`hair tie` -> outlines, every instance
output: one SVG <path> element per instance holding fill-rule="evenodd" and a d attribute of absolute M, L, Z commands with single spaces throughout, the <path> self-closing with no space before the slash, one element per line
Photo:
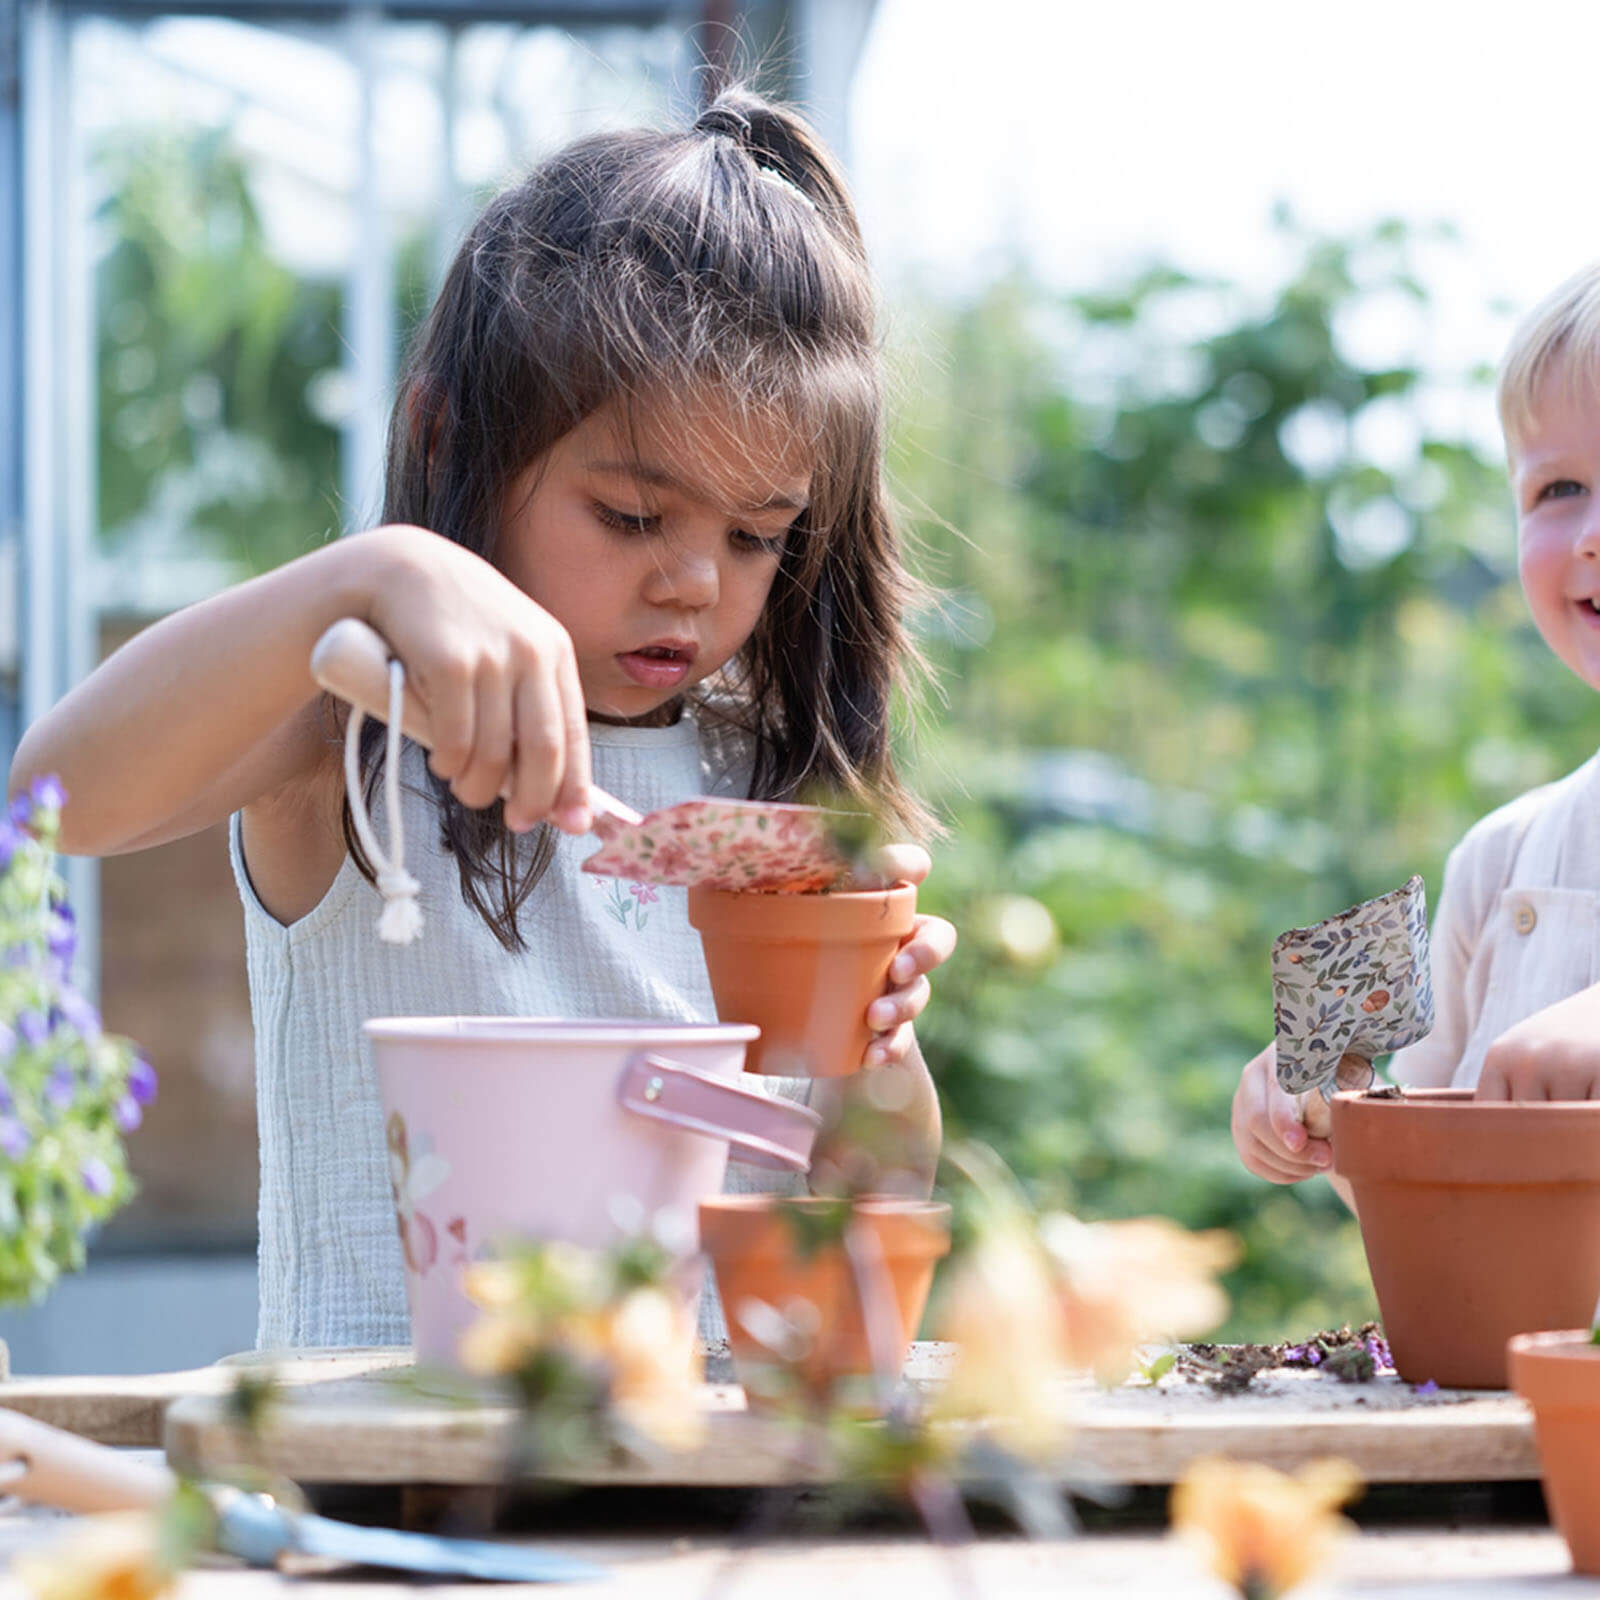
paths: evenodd
<path fill-rule="evenodd" d="M 352 706 L 345 739 L 345 774 L 348 798 L 358 838 L 374 868 L 377 886 L 384 903 L 377 925 L 378 938 L 393 944 L 409 944 L 419 936 L 423 921 L 417 900 L 421 885 L 404 868 L 404 844 L 400 797 L 401 728 L 405 672 L 398 658 L 389 660 L 389 709 L 384 779 L 384 800 L 393 854 L 387 857 L 378 843 L 364 802 L 359 765 L 359 737 L 364 718 L 360 709 Z"/>
<path fill-rule="evenodd" d="M 751 130 L 750 118 L 733 106 L 714 104 L 700 114 L 693 126 L 696 132 L 727 137 L 742 145 L 747 144 Z"/>

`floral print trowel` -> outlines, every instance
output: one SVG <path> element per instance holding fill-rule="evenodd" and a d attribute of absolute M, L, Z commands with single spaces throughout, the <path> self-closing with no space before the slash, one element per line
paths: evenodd
<path fill-rule="evenodd" d="M 590 787 L 590 800 L 601 849 L 583 863 L 584 871 L 645 883 L 798 893 L 830 888 L 849 873 L 851 862 L 837 842 L 837 827 L 861 820 L 807 806 L 698 796 L 644 816 L 600 788 Z M 317 684 L 350 703 L 360 716 L 372 716 L 388 723 L 397 709 L 400 730 L 392 730 L 390 772 L 397 772 L 399 731 L 427 748 L 433 743 L 426 709 L 411 690 L 381 637 L 361 620 L 347 617 L 326 630 L 312 653 L 311 670 Z M 359 721 L 354 717 L 347 733 L 347 781 L 352 815 L 387 902 L 379 936 L 407 943 L 421 925 L 414 906 L 416 887 L 403 869 L 403 843 L 398 836 L 398 789 L 388 805 L 392 855 L 385 856 L 372 835 L 354 759 Z"/>
<path fill-rule="evenodd" d="M 1273 942 L 1272 957 L 1277 1074 L 1281 1087 L 1293 1094 L 1316 1089 L 1329 1097 L 1340 1086 L 1339 1063 L 1348 1054 L 1369 1060 L 1420 1040 L 1431 1030 L 1434 1021 L 1423 879 L 1414 875 L 1404 886 L 1306 928 L 1288 930 Z"/>

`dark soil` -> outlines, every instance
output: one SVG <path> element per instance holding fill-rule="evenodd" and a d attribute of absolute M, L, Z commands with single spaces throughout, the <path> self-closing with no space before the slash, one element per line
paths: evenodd
<path fill-rule="evenodd" d="M 1201 1343 L 1180 1346 L 1174 1369 L 1180 1375 L 1204 1383 L 1223 1394 L 1241 1393 L 1249 1387 L 1258 1372 L 1279 1368 L 1317 1369 L 1347 1383 L 1363 1383 L 1381 1375 L 1392 1375 L 1394 1367 L 1380 1324 L 1368 1322 L 1355 1330 L 1347 1325 L 1335 1330 L 1319 1332 L 1302 1341 L 1292 1343 L 1224 1345 Z"/>

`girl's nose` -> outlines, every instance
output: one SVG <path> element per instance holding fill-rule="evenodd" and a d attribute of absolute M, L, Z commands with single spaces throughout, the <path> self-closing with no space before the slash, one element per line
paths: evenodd
<path fill-rule="evenodd" d="M 686 550 L 666 551 L 657 564 L 647 588 L 647 597 L 655 604 L 680 606 L 686 609 L 704 609 L 715 604 L 719 594 L 719 576 L 716 561 L 711 557 Z"/>

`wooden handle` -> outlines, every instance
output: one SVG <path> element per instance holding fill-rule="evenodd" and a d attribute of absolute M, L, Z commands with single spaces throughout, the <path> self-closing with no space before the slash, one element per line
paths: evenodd
<path fill-rule="evenodd" d="M 163 1465 L 135 1459 L 0 1406 L 0 1470 L 4 1491 L 23 1499 L 69 1511 L 86 1513 L 154 1507 L 164 1501 L 174 1488 L 174 1477 Z M 24 1463 L 21 1476 L 12 1477 L 17 1462 Z"/>
<path fill-rule="evenodd" d="M 357 618 L 345 618 L 331 625 L 314 646 L 310 664 L 313 678 L 322 688 L 342 698 L 369 716 L 387 723 L 389 711 L 389 661 L 392 653 L 377 632 Z M 407 683 L 402 706 L 402 732 L 428 750 L 433 747 L 432 732 L 426 709 Z M 590 785 L 589 800 L 593 812 L 612 815 L 631 825 L 642 821 L 641 814 L 598 787 Z"/>

